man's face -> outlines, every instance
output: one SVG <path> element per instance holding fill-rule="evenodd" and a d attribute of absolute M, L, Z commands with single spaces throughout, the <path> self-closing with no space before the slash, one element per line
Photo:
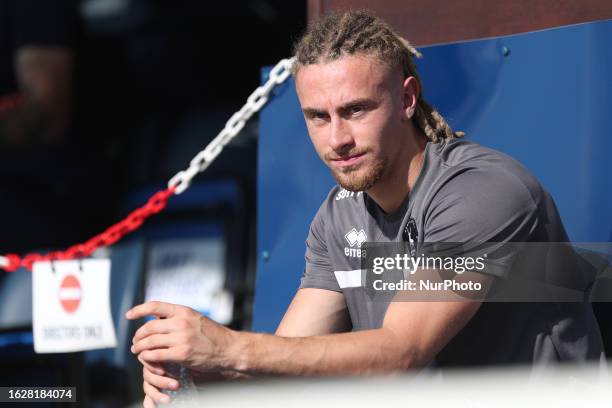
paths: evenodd
<path fill-rule="evenodd" d="M 317 152 L 321 158 L 330 168 L 334 177 L 340 186 L 351 191 L 366 191 L 375 185 L 377 181 L 386 175 L 394 164 L 406 140 L 405 127 L 406 119 L 404 109 L 403 80 L 400 70 L 388 67 L 373 57 L 359 55 L 357 56 L 344 56 L 337 60 L 304 66 L 299 69 L 296 79 L 296 87 L 310 137 Z"/>

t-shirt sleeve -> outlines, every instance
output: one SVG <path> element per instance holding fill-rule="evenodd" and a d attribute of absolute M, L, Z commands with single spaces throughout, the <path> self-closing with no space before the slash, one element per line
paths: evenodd
<path fill-rule="evenodd" d="M 456 245 L 454 256 L 486 257 L 486 267 L 482 272 L 499 277 L 507 277 L 521 247 L 520 243 L 526 241 L 538 222 L 538 207 L 532 193 L 533 188 L 529 184 L 531 180 L 524 180 L 509 171 L 500 170 L 493 173 L 479 170 L 468 170 L 447 180 L 436 193 L 426 214 L 423 251 L 428 255 L 432 255 L 433 248 L 443 243 L 449 243 L 444 250 L 453 252 L 452 247 Z"/>
<path fill-rule="evenodd" d="M 335 277 L 332 265 L 330 259 L 327 246 L 325 239 L 326 235 L 325 230 L 325 218 L 326 202 L 319 209 L 310 226 L 308 236 L 306 240 L 305 267 L 301 280 L 300 288 L 315 288 L 342 292 Z"/>

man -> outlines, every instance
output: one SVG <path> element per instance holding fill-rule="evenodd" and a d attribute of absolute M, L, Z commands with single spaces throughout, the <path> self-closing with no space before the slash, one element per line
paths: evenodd
<path fill-rule="evenodd" d="M 18 145 L 24 147 L 30 147 L 38 144 L 47 146 L 60 140 L 65 136 L 70 116 L 72 85 L 74 35 L 76 21 L 73 15 L 72 4 L 67 1 L 52 1 L 41 5 L 37 2 L 2 0 L 0 4 L 0 86 L 0 142 L 5 148 Z"/>
<path fill-rule="evenodd" d="M 602 356 L 601 339 L 589 304 L 485 303 L 475 301 L 409 302 L 382 302 L 370 296 L 361 280 L 362 252 L 352 250 L 364 241 L 409 241 L 418 248 L 429 242 L 562 242 L 568 240 L 550 196 L 520 164 L 505 155 L 463 140 L 423 98 L 421 84 L 411 59 L 419 53 L 380 20 L 362 11 L 327 17 L 310 29 L 297 45 L 294 72 L 297 92 L 313 145 L 342 188 L 333 188 L 312 222 L 306 245 L 306 266 L 300 287 L 274 335 L 238 332 L 220 326 L 185 307 L 156 302 L 137 306 L 126 315 L 130 320 L 152 315 L 166 318 L 148 322 L 135 333 L 133 349 L 144 366 L 145 407 L 165 400 L 159 388 L 176 388 L 176 382 L 164 375 L 163 362 L 177 362 L 198 371 L 272 375 L 346 375 L 387 373 L 433 366 L 523 363 L 532 364 L 566 360 L 581 361 Z M 486 293 L 495 278 L 508 278 L 516 253 L 493 251 L 486 273 L 469 275 Z M 456 291 L 447 290 L 448 299 L 458 299 Z"/>
<path fill-rule="evenodd" d="M 75 207 L 71 204 L 79 194 L 73 188 L 75 184 L 65 175 L 74 173 L 66 154 L 72 119 L 75 53 L 78 18 L 76 3 L 70 0 L 35 1 L 29 0 L 0 0 L 0 179 L 0 221 L 5 231 L 10 231 L 0 242 L 1 251 L 22 252 L 35 248 L 55 246 L 74 239 L 76 228 L 82 234 L 82 224 L 67 222 L 75 217 Z M 38 205 L 42 196 L 46 198 L 45 206 Z M 46 227 L 34 235 L 42 223 Z"/>

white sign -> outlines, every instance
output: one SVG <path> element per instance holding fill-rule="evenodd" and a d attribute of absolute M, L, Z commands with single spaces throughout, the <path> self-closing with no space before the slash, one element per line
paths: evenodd
<path fill-rule="evenodd" d="M 110 259 L 89 259 L 81 261 L 67 261 L 41 262 L 34 263 L 32 280 L 34 349 L 38 353 L 72 352 L 95 349 L 115 347 L 117 343 L 111 316 L 110 299 Z"/>
<path fill-rule="evenodd" d="M 233 296 L 224 289 L 225 275 L 225 264 L 224 243 L 220 237 L 212 238 L 168 240 L 154 243 L 151 247 L 145 292 L 145 301 L 155 300 L 184 305 L 192 308 L 222 324 L 230 323 L 233 313 Z"/>

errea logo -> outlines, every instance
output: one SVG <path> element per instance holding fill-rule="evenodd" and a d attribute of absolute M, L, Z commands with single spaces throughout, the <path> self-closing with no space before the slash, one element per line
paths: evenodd
<path fill-rule="evenodd" d="M 350 246 L 344 248 L 345 255 L 351 257 L 356 257 L 360 258 L 365 257 L 366 251 L 360 249 L 362 244 L 367 240 L 367 236 L 363 228 L 358 231 L 353 227 L 344 237 Z"/>
<path fill-rule="evenodd" d="M 367 235 L 366 235 L 364 230 L 362 228 L 359 232 L 354 228 L 352 228 L 345 236 L 345 238 L 351 247 L 358 246 L 356 247 L 361 247 L 362 243 L 366 241 L 367 239 Z"/>

